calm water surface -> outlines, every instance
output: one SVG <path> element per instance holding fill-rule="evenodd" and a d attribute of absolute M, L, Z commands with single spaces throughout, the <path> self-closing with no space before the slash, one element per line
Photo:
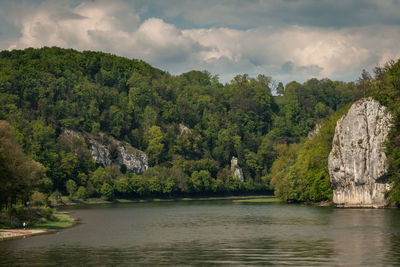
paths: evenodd
<path fill-rule="evenodd" d="M 82 223 L 69 229 L 50 234 L 0 243 L 0 265 L 5 266 L 134 266 L 153 265 L 196 266 L 231 265 L 246 266 L 283 265 L 307 266 L 318 265 L 344 265 L 400 266 L 400 211 L 395 209 L 344 209 L 272 203 L 240 203 L 229 200 L 219 201 L 169 202 L 155 203 L 138 203 L 95 206 L 71 209 L 72 215 L 80 219 Z"/>

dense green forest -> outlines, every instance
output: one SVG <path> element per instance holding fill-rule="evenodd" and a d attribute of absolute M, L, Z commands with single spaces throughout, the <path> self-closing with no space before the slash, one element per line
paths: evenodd
<path fill-rule="evenodd" d="M 8 205 L 29 199 L 32 194 L 46 197 L 55 192 L 81 198 L 102 196 L 109 199 L 116 197 L 170 196 L 192 194 L 201 195 L 275 191 L 282 199 L 298 201 L 330 199 L 331 191 L 324 160 L 329 152 L 335 123 L 339 115 L 335 112 L 345 110 L 347 106 L 367 93 L 376 95 L 394 111 L 400 112 L 395 104 L 387 102 L 398 96 L 398 63 L 379 69 L 376 79 L 364 74 L 358 82 L 347 82 L 311 79 L 302 84 L 294 81 L 284 86 L 280 83 L 276 85 L 272 78 L 264 75 L 253 78 L 245 74 L 236 76 L 231 82 L 224 84 L 206 71 L 192 71 L 176 76 L 152 67 L 145 62 L 104 53 L 45 47 L 46 48 L 5 51 L 0 52 L 0 103 L 1 137 L 0 188 L 8 194 L 1 194 L 1 205 Z M 66 128 L 96 136 L 101 134 L 126 142 L 148 154 L 150 167 L 143 175 L 127 172 L 115 166 L 97 166 L 84 144 L 66 145 L 60 135 Z M 389 155 L 394 172 L 400 168 L 397 132 L 393 130 Z M 237 157 L 244 174 L 244 182 L 231 176 L 230 165 L 232 156 Z M 317 136 L 311 140 L 306 136 L 318 124 L 323 126 Z M 9 163 L 14 158 L 21 158 L 28 166 L 22 168 Z M 180 135 L 179 124 L 190 128 L 190 134 Z M 9 189 L 14 180 L 19 186 Z"/>
<path fill-rule="evenodd" d="M 363 83 L 367 91 L 366 93 L 378 101 L 383 105 L 387 107 L 392 115 L 392 126 L 390 130 L 388 138 L 385 145 L 385 150 L 388 161 L 389 168 L 388 169 L 388 175 L 389 179 L 394 185 L 393 189 L 388 193 L 391 199 L 394 203 L 400 204 L 400 104 L 400 60 L 396 61 L 390 61 L 383 67 L 379 67 L 375 69 L 373 78 L 366 74 L 363 75 L 364 79 Z"/>

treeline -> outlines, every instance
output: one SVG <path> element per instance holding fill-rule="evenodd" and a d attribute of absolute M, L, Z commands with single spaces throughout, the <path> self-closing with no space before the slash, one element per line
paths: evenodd
<path fill-rule="evenodd" d="M 388 162 L 388 172 L 387 174 L 389 181 L 393 183 L 393 187 L 389 194 L 392 201 L 398 205 L 400 204 L 400 104 L 400 60 L 396 61 L 389 61 L 384 67 L 377 67 L 374 71 L 374 78 L 365 72 L 361 81 L 367 90 L 366 93 L 376 99 L 383 105 L 387 107 L 392 115 L 392 125 L 385 146 L 385 150 Z"/>
<path fill-rule="evenodd" d="M 295 82 L 276 86 L 279 96 L 272 95 L 275 85 L 271 78 L 263 75 L 253 78 L 246 75 L 238 75 L 230 82 L 224 85 L 207 72 L 193 71 L 175 76 L 154 68 L 142 61 L 128 59 L 104 53 L 45 47 L 41 49 L 2 51 L 0 55 L 0 119 L 8 121 L 13 127 L 17 141 L 27 155 L 44 166 L 44 174 L 51 182 L 50 188 L 33 188 L 47 195 L 55 191 L 83 196 L 137 196 L 185 194 L 205 194 L 223 192 L 270 191 L 271 168 L 275 159 L 284 153 L 282 147 L 298 142 L 312 130 L 318 121 L 333 114 L 362 95 L 359 84 L 334 81 L 312 79 L 302 84 Z M 96 166 L 86 146 L 78 142 L 68 146 L 62 139 L 63 129 L 72 129 L 96 136 L 101 133 L 129 143 L 148 154 L 151 167 L 144 175 L 126 173 L 115 166 Z M 237 156 L 245 178 L 244 182 L 233 178 L 230 169 L 231 156 Z M 9 176 L 2 173 L 3 181 L 10 180 Z M 183 126 L 186 130 L 187 135 L 180 132 Z"/>
<path fill-rule="evenodd" d="M 208 195 L 222 195 L 235 193 L 256 192 L 264 192 L 267 188 L 265 184 L 256 183 L 251 179 L 245 182 L 233 177 L 228 173 L 223 177 L 214 178 L 208 170 L 193 171 L 190 176 L 178 168 L 169 168 L 157 166 L 150 169 L 142 175 L 130 174 L 122 175 L 116 167 L 100 167 L 90 174 L 86 186 L 78 186 L 73 179 L 66 182 L 66 188 L 70 197 L 74 198 L 85 199 L 89 196 L 101 196 L 107 200 L 111 200 L 115 198 L 138 198 L 151 196 L 154 197 L 172 197 L 190 195 L 195 196 Z"/>

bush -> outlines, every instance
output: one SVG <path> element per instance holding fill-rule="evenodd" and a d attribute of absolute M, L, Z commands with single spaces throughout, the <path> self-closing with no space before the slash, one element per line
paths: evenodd
<path fill-rule="evenodd" d="M 129 184 L 129 180 L 127 178 L 123 177 L 124 178 L 116 179 L 114 183 L 116 192 L 121 196 L 127 196 L 131 191 Z"/>
<path fill-rule="evenodd" d="M 81 186 L 80 186 L 77 191 L 75 195 L 78 199 L 86 200 L 87 198 L 87 191 L 85 187 Z"/>
<path fill-rule="evenodd" d="M 101 191 L 102 197 L 106 199 L 107 200 L 113 200 L 114 198 L 114 191 L 113 187 L 109 184 L 108 183 L 104 183 L 102 187 L 101 186 Z"/>
<path fill-rule="evenodd" d="M 71 198 L 76 191 L 77 186 L 75 182 L 76 181 L 74 181 L 70 179 L 70 180 L 67 181 L 65 185 L 68 193 Z"/>
<path fill-rule="evenodd" d="M 32 194 L 32 195 L 30 199 L 33 206 L 46 206 L 47 204 L 47 198 L 43 193 L 36 191 Z"/>
<path fill-rule="evenodd" d="M 53 201 L 53 198 L 58 204 L 62 203 L 62 197 L 61 193 L 57 190 L 50 196 L 51 201 Z"/>

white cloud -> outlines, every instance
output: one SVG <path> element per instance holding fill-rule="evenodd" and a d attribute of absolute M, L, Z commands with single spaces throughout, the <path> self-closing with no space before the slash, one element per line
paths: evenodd
<path fill-rule="evenodd" d="M 29 6 L 29 13 L 24 10 L 15 23 L 20 28 L 21 34 L 8 48 L 40 47 L 53 45 L 81 50 L 99 50 L 125 56 L 143 59 L 156 66 L 174 73 L 179 73 L 193 69 L 206 69 L 215 74 L 220 74 L 223 81 L 229 81 L 235 74 L 246 73 L 254 76 L 260 73 L 271 75 L 276 79 L 286 81 L 294 79 L 302 81 L 311 77 L 341 79 L 355 79 L 363 68 L 367 69 L 393 58 L 399 57 L 400 53 L 396 45 L 400 40 L 400 33 L 397 26 L 371 26 L 344 28 L 322 28 L 302 26 L 289 26 L 276 28 L 268 27 L 257 27 L 247 30 L 240 30 L 227 27 L 181 29 L 170 23 L 166 23 L 162 18 L 149 18 L 143 21 L 131 5 L 118 1 L 97 0 L 83 3 L 75 6 L 70 2 L 64 2 L 63 6 L 44 1 L 40 6 Z"/>
<path fill-rule="evenodd" d="M 135 41 L 136 46 L 132 48 L 136 49 L 136 55 L 139 55 L 147 60 L 154 62 L 171 62 L 172 64 L 181 63 L 185 64 L 187 59 L 193 54 L 195 54 L 200 48 L 197 42 L 183 34 L 181 30 L 177 29 L 174 25 L 165 23 L 163 20 L 156 18 L 150 18 L 142 23 L 139 28 L 132 37 Z"/>
<path fill-rule="evenodd" d="M 304 76 L 329 77 L 340 77 L 351 72 L 360 72 L 359 67 L 366 64 L 373 55 L 373 47 L 368 46 L 368 36 L 357 36 L 348 31 L 340 30 L 324 30 L 302 27 L 291 27 L 280 31 L 276 31 L 272 29 L 261 29 L 242 31 L 223 28 L 214 29 L 187 30 L 183 32 L 203 45 L 211 48 L 210 50 L 201 52 L 203 61 L 217 60 L 221 58 L 227 58 L 234 64 L 250 65 L 247 71 L 260 70 L 275 72 L 284 71 L 290 74 L 297 72 Z M 393 46 L 392 50 L 388 50 L 390 55 L 396 50 Z M 285 69 L 288 65 L 290 61 L 290 68 Z M 400 40 L 400 34 L 396 37 Z"/>

